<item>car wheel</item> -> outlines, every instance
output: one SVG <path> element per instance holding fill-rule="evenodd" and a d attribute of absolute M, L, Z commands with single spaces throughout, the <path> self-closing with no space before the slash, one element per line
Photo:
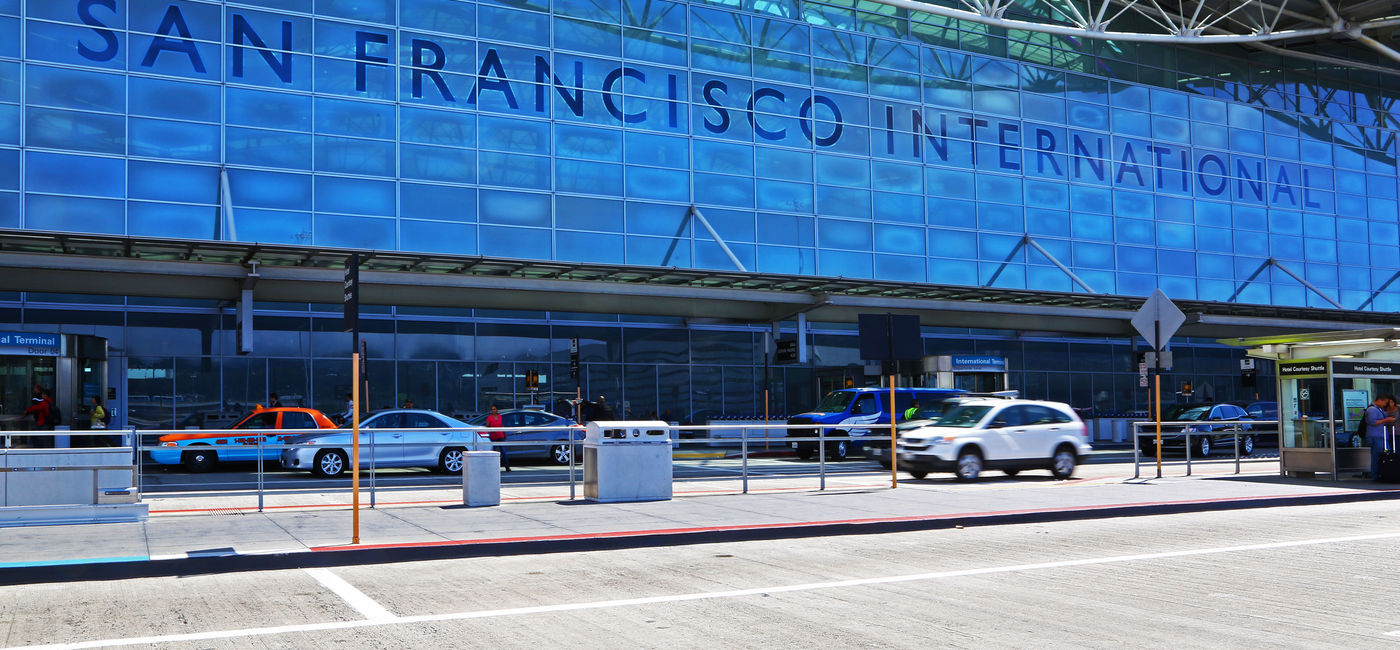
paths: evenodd
<path fill-rule="evenodd" d="M 464 457 L 462 448 L 451 447 L 443 450 L 440 455 L 437 471 L 446 474 L 457 474 L 462 472 Z"/>
<path fill-rule="evenodd" d="M 326 478 L 336 478 L 342 476 L 346 470 L 348 463 L 347 457 L 343 451 L 336 449 L 327 449 L 318 452 L 314 459 L 313 466 L 313 472 L 319 476 Z"/>
<path fill-rule="evenodd" d="M 807 461 L 812 459 L 814 455 L 814 448 L 807 446 L 799 446 L 796 450 L 796 455 L 799 460 Z"/>
<path fill-rule="evenodd" d="M 187 471 L 195 473 L 203 473 L 211 471 L 217 466 L 217 453 L 212 449 L 201 446 L 190 450 L 183 454 L 182 461 Z"/>
<path fill-rule="evenodd" d="M 1010 477 L 1014 477 L 1019 474 L 1020 470 L 1018 469 L 1004 469 L 1003 471 L 1006 476 Z"/>
<path fill-rule="evenodd" d="M 1073 450 L 1066 446 L 1062 446 L 1056 450 L 1051 463 L 1051 470 L 1052 474 L 1056 479 L 1063 480 L 1069 479 L 1073 474 L 1077 465 L 1077 459 Z"/>
<path fill-rule="evenodd" d="M 570 445 L 563 444 L 555 445 L 550 448 L 550 458 L 555 464 L 562 465 L 569 465 L 572 453 Z"/>
<path fill-rule="evenodd" d="M 1209 457 L 1212 447 L 1211 437 L 1208 435 L 1204 435 L 1199 437 L 1196 444 L 1199 457 L 1204 458 Z"/>
<path fill-rule="evenodd" d="M 876 461 L 882 469 L 888 470 L 892 468 L 892 466 L 890 462 L 884 460 Z"/>
<path fill-rule="evenodd" d="M 927 477 L 928 473 L 926 470 L 916 470 L 908 472 L 915 480 L 921 480 Z"/>
<path fill-rule="evenodd" d="M 1253 435 L 1246 435 L 1241 438 L 1240 445 L 1241 453 L 1246 456 L 1254 454 L 1255 444 L 1255 439 Z"/>
<path fill-rule="evenodd" d="M 828 459 L 834 461 L 840 461 L 844 460 L 848 457 L 849 449 L 849 442 L 845 441 L 839 441 L 831 444 Z"/>
<path fill-rule="evenodd" d="M 957 459 L 955 473 L 957 480 L 962 481 L 976 481 L 980 476 L 983 466 L 983 460 L 980 454 L 975 450 L 968 449 L 960 452 Z"/>

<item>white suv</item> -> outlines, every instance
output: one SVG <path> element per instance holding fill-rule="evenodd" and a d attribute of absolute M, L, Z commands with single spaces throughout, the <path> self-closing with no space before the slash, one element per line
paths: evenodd
<path fill-rule="evenodd" d="M 953 472 L 958 480 L 975 481 L 984 469 L 998 469 L 1010 476 L 1027 469 L 1049 469 L 1057 479 L 1069 479 L 1081 459 L 1091 450 L 1087 427 L 1071 408 L 1061 403 L 1024 400 L 994 399 L 971 399 L 962 402 L 925 426 L 904 432 L 898 442 L 899 466 L 919 480 L 932 471 Z"/>

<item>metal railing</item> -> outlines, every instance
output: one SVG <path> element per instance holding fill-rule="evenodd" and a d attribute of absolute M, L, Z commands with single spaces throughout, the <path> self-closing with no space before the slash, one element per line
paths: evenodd
<path fill-rule="evenodd" d="M 1250 420 L 1235 420 L 1185 421 L 1164 421 L 1159 424 L 1165 429 L 1161 432 L 1163 445 L 1159 446 L 1155 444 L 1158 423 L 1154 421 L 1137 421 L 1128 423 L 1132 428 L 1134 468 L 1133 478 L 1141 478 L 1140 466 L 1142 459 L 1141 439 L 1148 438 L 1152 443 L 1157 456 L 1167 447 L 1183 446 L 1185 453 L 1186 476 L 1192 476 L 1193 450 L 1197 448 L 1202 437 L 1211 440 L 1230 436 L 1233 448 L 1234 474 L 1240 474 L 1242 460 L 1240 442 L 1242 437 L 1252 437 L 1256 450 L 1260 435 L 1278 436 L 1277 422 Z M 1192 429 L 1200 427 L 1229 427 L 1228 430 L 1197 431 Z M 1156 478 L 1162 478 L 1161 464 L 1157 468 Z M 1248 425 L 1250 429 L 1243 429 L 1241 425 Z M 1198 442 L 1192 444 L 1193 436 Z"/>
<path fill-rule="evenodd" d="M 136 486 L 146 497 L 187 496 L 206 490 L 245 490 L 256 499 L 256 510 L 264 510 L 269 495 L 315 491 L 329 494 L 349 489 L 350 435 L 347 429 L 273 430 L 205 430 L 124 430 L 61 432 L 73 435 L 135 435 Z M 504 451 L 512 461 L 541 456 L 563 461 L 549 450 L 569 443 L 571 430 L 573 443 L 568 447 L 567 478 L 547 471 L 545 482 L 569 485 L 569 500 L 577 499 L 579 454 L 584 447 L 584 426 L 566 427 L 478 427 L 455 429 L 361 429 L 361 472 L 371 509 L 376 506 L 379 492 L 435 489 L 458 483 L 460 477 L 439 482 L 425 481 L 420 473 L 408 478 L 376 471 L 396 466 L 428 466 L 437 464 L 425 456 L 417 461 L 385 461 L 385 456 L 408 455 L 410 448 L 454 448 Z M 748 422 L 736 424 L 667 425 L 673 451 L 700 448 L 710 451 L 725 449 L 737 451 L 738 469 L 739 492 L 749 494 L 755 474 L 750 459 L 760 452 L 789 452 L 799 443 L 810 447 L 814 455 L 813 471 L 761 470 L 760 477 L 767 478 L 814 476 L 817 490 L 827 490 L 835 448 L 838 444 L 877 446 L 892 458 L 898 448 L 891 448 L 887 423 L 866 425 L 862 435 L 851 435 L 847 426 Z M 284 452 L 299 449 L 335 449 L 346 453 L 344 484 L 307 483 L 301 476 L 292 479 L 292 472 L 269 472 L 268 463 L 279 463 Z M 205 481 L 185 480 L 185 454 L 206 449 L 213 452 L 220 462 L 253 463 L 252 474 L 233 475 L 229 480 Z M 285 437 L 303 434 L 344 437 L 342 441 L 292 444 L 284 442 Z M 451 441 L 391 441 L 392 435 L 426 434 L 435 437 L 452 435 Z M 507 441 L 473 440 L 471 435 L 491 431 L 509 431 Z M 200 437 L 197 442 L 159 439 L 171 435 L 182 438 L 192 434 Z M 11 432 L 20 435 L 58 435 L 53 432 Z M 848 471 L 867 471 L 864 465 L 851 465 Z M 520 440 L 524 436 L 537 436 L 541 439 Z M 295 470 L 311 469 L 304 464 Z"/>

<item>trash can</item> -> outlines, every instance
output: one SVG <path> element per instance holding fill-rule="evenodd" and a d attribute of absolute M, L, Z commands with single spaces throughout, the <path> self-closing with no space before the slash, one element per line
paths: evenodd
<path fill-rule="evenodd" d="M 587 424 L 584 445 L 584 495 L 586 500 L 597 502 L 621 502 L 667 500 L 672 498 L 672 448 L 666 423 L 659 421 L 594 421 Z"/>
<path fill-rule="evenodd" d="M 465 451 L 463 455 L 462 475 L 463 483 L 463 504 L 470 507 L 483 506 L 496 506 L 500 504 L 500 462 L 499 451 Z"/>

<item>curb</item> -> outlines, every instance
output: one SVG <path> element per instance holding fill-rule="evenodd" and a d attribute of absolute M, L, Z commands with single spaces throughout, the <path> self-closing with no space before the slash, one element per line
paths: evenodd
<path fill-rule="evenodd" d="M 978 526 L 995 526 L 1280 507 L 1395 500 L 1400 499 L 1400 490 L 1369 491 L 1120 504 L 1056 509 L 1020 510 L 903 517 L 627 531 L 568 535 L 313 548 L 282 552 L 214 555 L 154 559 L 130 558 L 96 558 L 0 567 L 0 586 L 212 574 L 264 570 L 304 569 L 480 557 L 495 557 L 785 539 L 923 531 Z"/>

